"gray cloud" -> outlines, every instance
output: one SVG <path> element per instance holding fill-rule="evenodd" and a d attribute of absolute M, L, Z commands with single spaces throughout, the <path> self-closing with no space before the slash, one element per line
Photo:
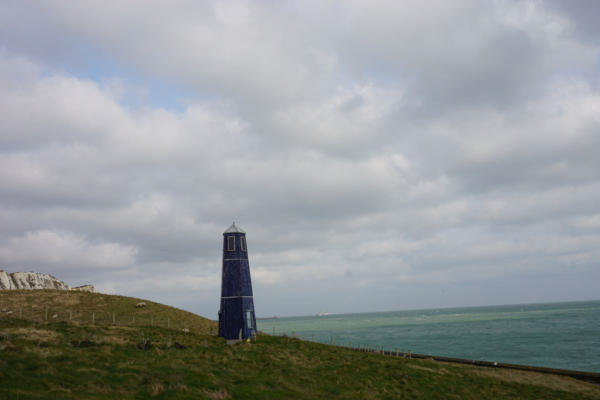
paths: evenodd
<path fill-rule="evenodd" d="M 266 315 L 306 314 L 321 309 L 339 312 L 598 298 L 593 284 L 599 276 L 600 136 L 599 48 L 587 17 L 599 9 L 591 3 L 440 1 L 422 3 L 306 2 L 299 3 L 177 2 L 165 6 L 136 2 L 37 2 L 34 7 L 8 0 L 0 5 L 0 268 L 51 273 L 73 285 L 92 283 L 104 291 L 150 298 L 211 316 L 218 307 L 222 231 L 234 220 L 247 231 L 258 310 Z M 155 105 L 165 86 L 184 96 Z"/>

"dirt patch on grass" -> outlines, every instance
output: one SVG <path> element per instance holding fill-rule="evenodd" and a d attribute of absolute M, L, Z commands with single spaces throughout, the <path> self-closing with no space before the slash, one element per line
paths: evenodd
<path fill-rule="evenodd" d="M 165 388 L 164 384 L 160 382 L 153 382 L 155 383 L 151 383 L 150 387 L 151 391 L 151 396 L 153 397 L 158 395 L 164 392 Z"/>
<path fill-rule="evenodd" d="M 567 377 L 531 372 L 506 369 L 495 369 L 473 368 L 473 371 L 476 375 L 495 378 L 505 382 L 510 382 L 533 385 L 534 386 L 541 386 L 556 390 L 568 392 L 575 392 L 600 398 L 600 386 L 597 386 L 571 378 Z"/>
<path fill-rule="evenodd" d="M 64 296 L 56 303 L 65 306 L 71 306 L 79 304 L 82 300 L 78 297 L 72 296 Z"/>
<path fill-rule="evenodd" d="M 50 347 L 49 348 L 29 347 L 25 347 L 23 352 L 28 353 L 35 354 L 40 358 L 44 358 L 61 356 L 63 353 L 63 351 L 59 349 Z"/>
<path fill-rule="evenodd" d="M 217 400 L 225 400 L 229 398 L 230 396 L 226 389 L 225 388 L 221 388 L 219 389 L 214 391 L 202 390 L 202 394 L 210 399 Z"/>
<path fill-rule="evenodd" d="M 91 372 L 96 373 L 102 375 L 106 375 L 107 373 L 107 371 L 95 368 L 90 368 L 80 367 L 82 368 L 77 368 L 77 371 L 80 372 Z"/>
<path fill-rule="evenodd" d="M 39 341 L 46 343 L 53 344 L 58 344 L 61 338 L 62 340 L 62 335 L 54 331 L 38 329 L 34 328 L 18 328 L 14 329 L 8 329 L 4 332 L 10 335 L 14 335 L 26 340 Z"/>
<path fill-rule="evenodd" d="M 407 364 L 408 367 L 414 369 L 430 372 L 438 374 L 450 374 L 455 375 L 454 373 L 447 370 L 443 368 L 436 369 L 434 368 L 426 367 L 418 365 L 411 364 Z"/>
<path fill-rule="evenodd" d="M 110 330 L 130 331 L 139 331 L 140 328 L 136 328 L 124 326 L 107 326 L 106 328 Z"/>
<path fill-rule="evenodd" d="M 110 335 L 111 336 L 107 336 L 99 337 L 97 341 L 99 345 L 100 344 L 109 344 L 126 345 L 130 343 L 130 342 L 131 341 L 124 337 L 120 336 L 116 336 Z"/>
<path fill-rule="evenodd" d="M 183 384 L 183 380 L 180 376 L 174 375 L 170 377 L 169 387 L 168 385 L 169 390 L 184 392 L 188 392 L 188 389 L 184 382 Z"/>
<path fill-rule="evenodd" d="M 97 383 L 90 383 L 86 384 L 86 388 L 88 388 L 91 393 L 113 394 L 115 399 L 127 398 L 126 394 L 125 396 L 126 391 L 113 388 L 108 385 L 101 383 L 95 382 Z M 118 396 L 119 393 L 123 396 Z"/>

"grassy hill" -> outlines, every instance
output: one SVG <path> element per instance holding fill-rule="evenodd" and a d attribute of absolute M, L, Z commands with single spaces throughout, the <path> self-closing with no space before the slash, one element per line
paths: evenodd
<path fill-rule="evenodd" d="M 142 326 L 146 325 L 180 329 L 186 328 L 197 333 L 210 333 L 210 329 L 216 329 L 217 323 L 183 310 L 146 300 L 122 296 L 72 291 L 42 290 L 26 290 L 10 291 L 0 291 L 0 311 L 7 309 L 12 311 L 11 317 L 37 322 L 66 322 L 80 324 Z M 140 302 L 145 303 L 145 307 L 135 307 Z M 7 315 L 0 313 L 0 318 Z"/>
<path fill-rule="evenodd" d="M 223 340 L 199 329 L 183 332 L 180 328 L 144 325 L 113 326 L 110 321 L 93 324 L 41 319 L 20 320 L 14 313 L 0 318 L 0 399 L 272 399 L 483 399 L 600 399 L 600 387 L 567 378 L 528 372 L 489 369 L 424 360 L 408 359 L 364 353 L 289 338 L 260 335 L 255 342 L 245 342 L 230 346 Z M 112 313 L 113 309 L 122 309 L 125 315 L 141 300 L 107 295 L 57 292 L 50 295 L 41 292 L 19 293 L 4 292 L 0 296 L 0 309 L 5 309 L 7 304 L 21 304 L 24 298 L 37 309 L 55 304 L 66 304 L 73 309 L 82 304 L 84 316 L 91 305 L 105 305 L 104 312 Z M 173 308 L 151 303 L 144 311 L 169 314 L 177 311 L 188 317 L 190 326 L 215 323 Z M 143 338 L 150 342 L 141 346 Z"/>

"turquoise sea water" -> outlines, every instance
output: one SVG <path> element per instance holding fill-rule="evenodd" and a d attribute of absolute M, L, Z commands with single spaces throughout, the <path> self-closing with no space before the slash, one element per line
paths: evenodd
<path fill-rule="evenodd" d="M 537 366 L 595 372 L 600 372 L 600 301 L 439 309 L 316 316 L 290 317 L 257 321 L 259 330 L 272 335 L 274 327 L 277 335 L 285 333 L 290 336 L 293 332 L 304 340 L 312 340 L 329 343 L 332 337 L 335 343 L 342 344 L 385 346 L 386 350 L 405 349 L 414 353 Z"/>

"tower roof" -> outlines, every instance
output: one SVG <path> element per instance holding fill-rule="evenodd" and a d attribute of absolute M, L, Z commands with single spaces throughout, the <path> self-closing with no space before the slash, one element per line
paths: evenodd
<path fill-rule="evenodd" d="M 240 228 L 233 222 L 233 223 L 224 233 L 224 234 L 231 233 L 246 233 L 245 231 Z"/>

